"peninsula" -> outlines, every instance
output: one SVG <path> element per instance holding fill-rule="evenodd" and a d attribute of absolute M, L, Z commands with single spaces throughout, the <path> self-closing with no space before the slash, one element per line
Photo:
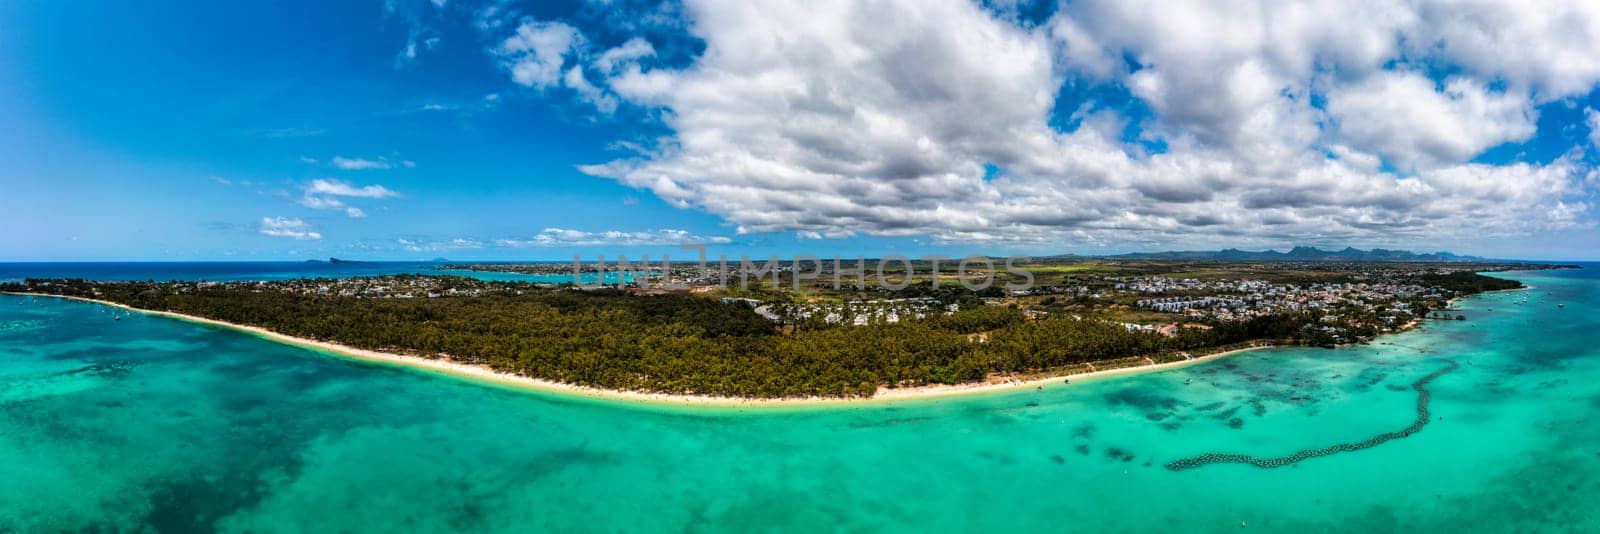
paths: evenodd
<path fill-rule="evenodd" d="M 970 291 L 955 283 L 933 287 L 932 275 L 891 294 L 809 287 L 796 291 L 593 289 L 414 275 L 262 282 L 104 282 L 32 279 L 0 286 L 2 291 L 88 299 L 230 325 L 329 350 L 499 378 L 520 377 L 548 386 L 643 395 L 739 399 L 859 398 L 959 391 L 990 384 L 1016 384 L 1093 372 L 1177 364 L 1244 348 L 1288 344 L 1332 346 L 1408 329 L 1446 308 L 1450 299 L 1479 292 L 1521 287 L 1518 282 L 1481 275 L 1479 271 L 1542 268 L 1523 264 L 1272 264 L 1146 261 L 1086 262 L 1039 262 L 1028 267 L 1042 282 L 1028 292 Z"/>

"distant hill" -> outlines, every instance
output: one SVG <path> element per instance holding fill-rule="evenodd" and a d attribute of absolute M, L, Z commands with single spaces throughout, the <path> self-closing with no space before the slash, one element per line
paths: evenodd
<path fill-rule="evenodd" d="M 1416 253 L 1408 251 L 1381 249 L 1362 250 L 1349 247 L 1336 251 L 1319 249 L 1315 247 L 1297 246 L 1287 252 L 1270 250 L 1260 251 L 1248 251 L 1236 249 L 1226 249 L 1218 251 L 1177 251 L 1146 253 L 1134 253 L 1106 256 L 1101 258 L 1135 260 L 1243 261 L 1338 261 L 1361 262 L 1471 262 L 1487 260 L 1476 256 L 1464 256 L 1445 251 L 1429 253 Z"/>

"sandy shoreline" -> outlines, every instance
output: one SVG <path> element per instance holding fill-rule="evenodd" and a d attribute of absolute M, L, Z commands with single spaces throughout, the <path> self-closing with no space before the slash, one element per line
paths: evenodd
<path fill-rule="evenodd" d="M 455 377 L 566 397 L 655 405 L 721 407 L 838 406 L 854 406 L 897 401 L 925 400 L 968 395 L 1013 392 L 1037 388 L 1067 386 L 1066 380 L 1073 382 L 1155 372 L 1183 367 L 1240 353 L 1277 346 L 1273 345 L 1252 346 L 1200 356 L 1185 360 L 1080 373 L 1055 374 L 1037 378 L 996 382 L 893 388 L 880 387 L 873 397 L 861 398 L 810 397 L 806 398 L 752 398 L 670 394 L 602 389 L 498 372 L 484 366 L 356 348 L 334 343 L 290 336 L 253 326 L 242 325 L 174 312 L 147 310 L 107 301 L 82 297 L 28 293 L 0 292 L 7 295 L 56 298 L 97 304 L 138 313 L 228 329 L 338 357 L 428 371 Z"/>

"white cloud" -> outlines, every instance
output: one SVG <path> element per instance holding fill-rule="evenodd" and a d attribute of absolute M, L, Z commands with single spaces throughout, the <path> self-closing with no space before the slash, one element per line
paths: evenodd
<path fill-rule="evenodd" d="M 368 213 L 358 207 L 350 206 L 338 197 L 377 199 L 397 197 L 398 193 L 383 186 L 375 184 L 363 186 L 356 186 L 344 181 L 328 179 L 316 179 L 305 187 L 299 202 L 302 206 L 313 209 L 343 210 L 348 218 L 366 218 Z"/>
<path fill-rule="evenodd" d="M 1577 183 L 1586 168 L 1571 155 L 1547 164 L 1482 165 L 1470 162 L 1488 148 L 1534 135 L 1537 104 L 1588 92 L 1600 76 L 1600 12 L 1593 2 L 1553 1 L 1536 10 L 1490 1 L 1216 1 L 1084 0 L 1067 3 L 1045 25 L 1024 26 L 961 0 L 816 1 L 791 3 L 688 0 L 688 30 L 705 43 L 704 53 L 682 69 L 647 68 L 638 62 L 655 48 L 631 40 L 585 65 L 581 35 L 569 35 L 556 46 L 502 46 L 526 51 L 553 50 L 532 66 L 542 86 L 511 73 L 517 84 L 545 88 L 561 82 L 592 103 L 605 96 L 656 110 L 674 135 L 634 157 L 579 167 L 584 172 L 650 191 L 675 206 L 711 211 L 747 232 L 791 232 L 806 238 L 857 235 L 928 235 L 947 241 L 1138 243 L 1213 240 L 1234 244 L 1301 239 L 1354 241 L 1514 233 L 1584 224 L 1589 208 Z M 1155 114 L 1138 120 L 1095 102 L 1056 102 L 1067 82 L 1125 88 Z M 1061 132 L 1050 123 L 1058 106 L 1067 106 L 1081 126 Z M 1166 147 L 1153 153 L 1122 137 L 1129 120 L 1146 140 Z M 1461 67 L 1440 85 L 1420 74 L 1424 66 Z M 505 42 L 532 43 L 528 31 L 560 24 L 528 22 Z M 1384 172 L 1386 159 L 1406 173 Z"/>
<path fill-rule="evenodd" d="M 574 66 L 567 71 L 563 78 L 563 85 L 572 89 L 585 101 L 595 106 L 597 110 L 603 113 L 611 113 L 617 108 L 617 99 L 589 82 L 586 78 L 581 66 Z"/>
<path fill-rule="evenodd" d="M 648 41 L 642 38 L 632 38 L 621 45 L 603 52 L 594 62 L 594 66 L 602 72 L 610 73 L 622 65 L 635 62 L 642 58 L 655 55 L 656 51 Z"/>
<path fill-rule="evenodd" d="M 1589 136 L 1588 138 L 1595 149 L 1600 150 L 1600 112 L 1592 108 L 1585 108 L 1586 123 L 1589 129 Z"/>
<path fill-rule="evenodd" d="M 1600 3 L 1582 0 L 1543 1 L 1537 9 L 1515 2 L 1480 0 L 1297 1 L 1247 0 L 1209 0 L 1176 3 L 1153 0 L 1086 0 L 1068 4 L 1052 19 L 1052 29 L 1070 74 L 1124 81 L 1158 113 L 1154 122 L 1166 135 L 1228 150 L 1239 161 L 1269 172 L 1293 167 L 1275 163 L 1327 140 L 1320 111 L 1312 106 L 1312 97 L 1387 90 L 1421 98 L 1428 111 L 1404 111 L 1427 116 L 1414 123 L 1384 117 L 1381 134 L 1346 140 L 1359 150 L 1418 160 L 1445 157 L 1444 163 L 1464 162 L 1498 142 L 1519 140 L 1532 130 L 1530 105 L 1586 93 L 1600 78 Z M 1462 71 L 1432 96 L 1409 82 L 1428 79 L 1402 73 L 1421 70 L 1427 65 Z M 1370 111 L 1410 104 L 1390 100 L 1361 106 Z M 1440 126 L 1467 128 L 1464 134 L 1439 131 Z M 1387 143 L 1397 141 L 1422 145 L 1396 149 Z M 1123 58 L 1137 62 L 1138 72 L 1130 72 Z"/>
<path fill-rule="evenodd" d="M 312 181 L 306 190 L 307 194 L 368 198 L 380 199 L 400 196 L 398 193 L 383 186 L 376 184 L 364 186 L 355 186 L 343 181 L 328 179 L 317 179 Z"/>
<path fill-rule="evenodd" d="M 352 170 L 390 169 L 392 166 L 389 162 L 381 158 L 376 160 L 359 158 L 349 158 L 336 156 L 332 160 L 332 164 L 339 169 Z"/>
<path fill-rule="evenodd" d="M 665 105 L 677 78 L 668 72 L 658 71 L 644 71 L 637 63 L 623 66 L 620 71 L 607 79 L 607 84 L 618 95 L 626 100 L 637 104 L 655 106 Z"/>
<path fill-rule="evenodd" d="M 575 28 L 560 22 L 527 21 L 520 25 L 512 36 L 504 40 L 494 52 L 499 58 L 503 66 L 511 72 L 512 78 L 517 84 L 537 88 L 544 88 L 555 84 L 561 76 L 566 56 L 581 44 L 581 36 Z"/>
<path fill-rule="evenodd" d="M 1371 147 L 1404 168 L 1412 168 L 1433 162 L 1458 162 L 1467 160 L 1488 148 L 1506 142 L 1526 140 L 1534 134 L 1537 115 L 1525 93 L 1496 93 L 1473 81 L 1455 78 L 1446 81 L 1442 91 L 1436 91 L 1431 80 L 1418 73 L 1384 72 L 1373 74 L 1363 82 L 1334 89 L 1328 96 L 1328 113 L 1339 122 L 1339 131 L 1357 145 Z"/>
<path fill-rule="evenodd" d="M 401 238 L 396 241 L 406 250 L 412 252 L 434 252 L 458 250 L 479 249 L 484 248 L 484 243 L 475 239 L 461 238 L 455 238 L 443 241 L 431 241 L 421 238 Z"/>
<path fill-rule="evenodd" d="M 638 60 L 655 55 L 655 48 L 645 39 L 633 38 L 614 48 L 604 51 L 586 65 L 585 60 L 590 57 L 587 40 L 575 28 L 560 22 L 530 21 L 525 22 L 493 52 L 511 73 L 513 81 L 524 86 L 544 90 L 559 86 L 571 89 L 579 99 L 592 105 L 603 114 L 614 113 L 620 101 L 617 94 L 626 91 L 625 97 L 633 101 L 647 101 L 651 93 L 659 93 L 660 78 L 641 71 Z M 600 86 L 590 81 L 590 68 L 605 80 Z"/>
<path fill-rule="evenodd" d="M 300 204 L 308 208 L 315 209 L 341 209 L 345 207 L 344 203 L 336 198 L 308 195 L 302 197 Z"/>
<path fill-rule="evenodd" d="M 592 246 L 675 246 L 681 244 L 721 244 L 730 243 L 731 239 L 720 236 L 704 236 L 678 229 L 664 229 L 634 232 L 615 231 L 591 232 L 558 228 L 547 228 L 531 238 L 516 238 L 500 239 L 495 242 L 498 246 L 518 248 L 535 247 Z"/>
<path fill-rule="evenodd" d="M 275 237 L 286 237 L 301 240 L 320 240 L 323 236 L 308 224 L 297 218 L 275 217 L 265 217 L 260 221 L 259 232 L 262 234 Z"/>
<path fill-rule="evenodd" d="M 1417 10 L 1423 21 L 1407 36 L 1412 52 L 1433 54 L 1486 80 L 1502 79 L 1515 90 L 1530 90 L 1541 102 L 1588 93 L 1600 77 L 1600 3 L 1589 0 L 1550 0 L 1532 4 L 1510 1 L 1474 0 L 1432 0 L 1418 2 Z"/>
<path fill-rule="evenodd" d="M 498 30 L 510 22 L 515 20 L 517 11 L 511 0 L 491 0 L 473 12 L 472 26 L 480 32 L 486 33 Z"/>

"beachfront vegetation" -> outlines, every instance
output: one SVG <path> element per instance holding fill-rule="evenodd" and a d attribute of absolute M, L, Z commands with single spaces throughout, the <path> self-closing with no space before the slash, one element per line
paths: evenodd
<path fill-rule="evenodd" d="M 754 294 L 758 299 L 717 298 L 685 292 L 654 294 L 612 289 L 591 290 L 479 281 L 464 278 L 403 275 L 363 279 L 236 283 L 37 281 L 0 285 L 0 290 L 55 294 L 100 299 L 144 309 L 176 312 L 354 347 L 485 365 L 498 371 L 574 384 L 620 390 L 745 397 L 870 396 L 879 388 L 972 382 L 994 377 L 1173 360 L 1251 342 L 1327 345 L 1362 340 L 1388 330 L 1373 325 L 1404 323 L 1389 307 L 1346 303 L 1314 309 L 1277 311 L 1235 320 L 1176 325 L 1162 332 L 1126 321 L 1140 314 L 1169 317 L 1152 311 L 1130 310 L 1122 297 L 1095 300 L 1080 293 L 1004 299 L 997 288 L 971 292 L 953 283 L 933 288 L 923 281 L 896 295 L 924 306 L 894 322 L 879 320 L 853 324 L 791 314 L 795 293 Z M 1423 283 L 1463 294 L 1521 286 L 1517 282 L 1460 272 L 1424 275 Z M 1418 297 L 1409 307 L 1420 312 L 1439 303 Z M 765 316 L 751 302 L 773 303 Z M 856 316 L 846 303 L 843 316 Z"/>
<path fill-rule="evenodd" d="M 1292 315 L 1265 317 L 1209 329 L 1186 329 L 1175 337 L 1131 331 L 1118 324 L 1060 316 L 1034 319 L 1006 306 L 978 306 L 952 314 L 888 324 L 792 329 L 765 319 L 745 305 L 681 294 L 644 296 L 610 290 L 588 291 L 527 286 L 515 294 L 413 299 L 302 295 L 224 287 L 174 289 L 171 284 L 56 281 L 8 288 L 103 299 L 145 309 L 178 312 L 361 348 L 436 357 L 488 366 L 499 371 L 575 384 L 623 390 L 750 397 L 869 396 L 881 385 L 908 386 L 976 381 L 996 373 L 1024 373 L 1089 362 L 1198 349 L 1264 338 L 1295 338 L 1312 318 Z"/>
<path fill-rule="evenodd" d="M 1439 288 L 1464 294 L 1472 294 L 1490 291 L 1497 291 L 1515 289 L 1525 287 L 1519 282 L 1512 280 L 1481 275 L 1471 272 L 1460 271 L 1443 274 L 1433 273 L 1424 274 L 1419 277 L 1419 282 L 1427 286 Z"/>

